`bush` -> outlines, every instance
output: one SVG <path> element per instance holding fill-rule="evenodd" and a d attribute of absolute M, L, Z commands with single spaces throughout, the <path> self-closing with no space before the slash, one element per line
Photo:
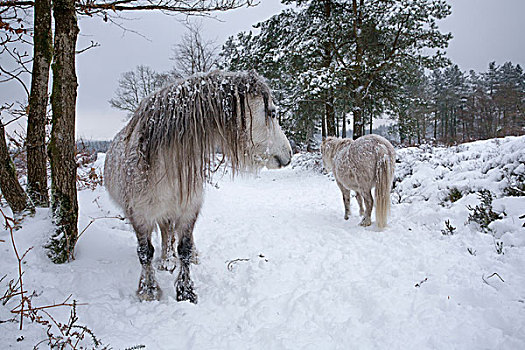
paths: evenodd
<path fill-rule="evenodd" d="M 473 222 L 477 223 L 483 232 L 488 233 L 493 231 L 489 228 L 489 224 L 495 221 L 503 218 L 507 214 L 494 212 L 492 208 L 492 203 L 494 196 L 490 191 L 485 189 L 478 192 L 478 196 L 482 202 L 473 208 L 470 206 L 466 207 L 472 212 L 469 214 L 468 223 Z"/>
<path fill-rule="evenodd" d="M 507 196 L 525 196 L 525 173 L 517 174 L 513 172 L 510 172 L 506 174 L 508 184 L 503 190 L 503 194 Z"/>
<path fill-rule="evenodd" d="M 456 187 L 453 187 L 449 189 L 449 193 L 448 194 L 445 198 L 444 201 L 447 201 L 453 203 L 457 201 L 463 197 L 463 195 L 461 191 Z"/>
<path fill-rule="evenodd" d="M 445 223 L 445 229 L 441 230 L 442 235 L 453 235 L 456 229 L 456 227 L 455 227 L 450 224 L 450 220 L 446 220 Z"/>

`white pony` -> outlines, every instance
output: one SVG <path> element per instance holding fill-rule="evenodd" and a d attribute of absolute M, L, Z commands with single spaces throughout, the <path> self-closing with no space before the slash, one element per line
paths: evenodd
<path fill-rule="evenodd" d="M 371 194 L 371 190 L 375 187 L 376 220 L 378 228 L 385 228 L 390 205 L 390 193 L 394 174 L 395 160 L 395 150 L 389 141 L 380 136 L 371 134 L 363 136 L 354 141 L 350 139 L 340 139 L 333 137 L 329 137 L 323 141 L 321 148 L 324 166 L 328 171 L 332 171 L 343 196 L 345 211 L 345 221 L 350 216 L 350 190 L 354 190 L 360 210 L 360 215 L 364 216 L 360 224 L 362 226 L 371 226 L 371 214 L 374 203 L 374 199 Z M 365 206 L 363 211 L 363 199 Z"/>
<path fill-rule="evenodd" d="M 175 285 L 178 302 L 185 300 L 196 303 L 197 299 L 190 276 L 189 264 L 196 259 L 193 238 L 193 229 L 203 202 L 203 189 L 205 180 L 213 170 L 212 162 L 218 149 L 230 161 L 233 173 L 263 166 L 273 169 L 288 165 L 291 160 L 291 147 L 277 121 L 269 87 L 257 73 L 232 73 L 216 71 L 211 73 L 196 75 L 167 86 L 143 100 L 129 123 L 115 137 L 106 156 L 105 167 L 105 184 L 112 199 L 123 208 L 135 231 L 138 241 L 137 251 L 142 268 L 137 295 L 142 300 L 158 300 L 161 296 L 161 291 L 156 281 L 152 261 L 154 249 L 151 243 L 151 234 L 158 223 L 162 235 L 161 268 L 168 269 L 171 263 L 178 258 L 180 269 Z M 174 249 L 175 233 L 178 239 L 177 255 Z"/>

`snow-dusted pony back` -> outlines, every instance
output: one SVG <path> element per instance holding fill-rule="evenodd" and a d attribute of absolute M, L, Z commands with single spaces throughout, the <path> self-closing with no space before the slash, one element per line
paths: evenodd
<path fill-rule="evenodd" d="M 368 227 L 371 223 L 371 214 L 374 203 L 374 199 L 371 194 L 371 190 L 375 187 L 376 222 L 378 227 L 383 229 L 386 225 L 390 206 L 390 193 L 394 174 L 395 160 L 395 150 L 388 140 L 378 135 L 366 135 L 355 140 L 330 137 L 324 140 L 321 147 L 324 165 L 328 171 L 332 171 L 343 196 L 343 200 L 345 208 L 345 217 L 346 221 L 350 214 L 350 190 L 354 190 L 360 210 L 360 215 L 364 215 L 360 225 Z M 362 207 L 364 199 L 365 208 Z"/>
<path fill-rule="evenodd" d="M 178 300 L 197 302 L 189 275 L 189 260 L 195 259 L 192 231 L 202 204 L 204 181 L 213 168 L 212 163 L 216 152 L 220 152 L 229 160 L 233 174 L 265 165 L 269 168 L 278 168 L 288 165 L 291 159 L 291 148 L 275 117 L 275 107 L 272 102 L 271 91 L 263 79 L 254 72 L 216 72 L 195 75 L 167 86 L 143 100 L 130 121 L 115 137 L 106 156 L 105 169 L 105 184 L 112 199 L 122 207 L 135 229 L 138 240 L 138 253 L 143 269 L 137 293 L 142 300 L 160 299 L 160 293 L 151 264 L 153 249 L 150 240 L 151 232 L 158 223 L 162 236 L 162 250 L 160 268 L 173 270 L 175 258 L 173 246 L 175 231 L 178 236 L 178 256 L 181 267 L 176 284 Z"/>

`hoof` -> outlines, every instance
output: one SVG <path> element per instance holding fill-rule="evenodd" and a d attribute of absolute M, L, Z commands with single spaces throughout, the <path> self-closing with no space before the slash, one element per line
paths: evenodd
<path fill-rule="evenodd" d="M 160 300 L 160 299 L 162 295 L 162 290 L 157 286 L 159 285 L 156 285 L 152 286 L 139 286 L 139 288 L 136 293 L 140 301 L 151 301 Z"/>
<path fill-rule="evenodd" d="M 359 225 L 365 227 L 370 226 L 371 224 L 371 220 L 367 218 L 364 218 L 360 223 Z"/>
<path fill-rule="evenodd" d="M 177 258 L 173 256 L 171 257 L 166 259 L 158 258 L 155 265 L 157 269 L 163 271 L 167 271 L 171 273 L 173 273 L 176 268 L 177 264 Z"/>
<path fill-rule="evenodd" d="M 184 283 L 180 281 L 176 281 L 176 298 L 178 302 L 184 301 L 188 301 L 194 304 L 197 304 L 198 299 L 191 285 L 184 285 Z"/>
<path fill-rule="evenodd" d="M 195 265 L 199 265 L 200 263 L 200 261 L 198 253 L 195 249 L 192 253 L 192 257 L 190 261 L 191 263 Z"/>
<path fill-rule="evenodd" d="M 344 217 L 344 220 L 348 220 L 349 218 L 348 214 L 347 216 L 346 214 Z"/>

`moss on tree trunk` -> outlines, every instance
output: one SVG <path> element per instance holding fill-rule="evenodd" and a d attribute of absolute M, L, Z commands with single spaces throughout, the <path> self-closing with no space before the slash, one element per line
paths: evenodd
<path fill-rule="evenodd" d="M 48 92 L 49 71 L 52 58 L 51 4 L 50 0 L 35 1 L 34 12 L 34 47 L 31 90 L 29 101 L 29 107 L 26 146 L 27 152 L 27 165 L 28 177 L 27 192 L 35 205 L 45 207 L 49 206 L 49 200 L 47 182 L 47 161 L 45 140 L 46 132 L 45 130 L 47 118 Z"/>
<path fill-rule="evenodd" d="M 47 245 L 49 258 L 56 263 L 64 263 L 74 259 L 74 249 L 78 235 L 77 221 L 78 217 L 78 208 L 76 184 L 77 167 L 75 160 L 75 117 L 77 89 L 77 79 L 75 69 L 75 58 L 76 42 L 79 30 L 76 17 L 74 0 L 54 0 L 53 5 L 53 14 L 55 21 L 55 33 L 53 62 L 52 66 L 53 78 L 53 83 L 51 101 L 53 115 L 51 137 L 48 149 L 51 167 L 51 203 L 54 223 L 56 228 Z"/>

